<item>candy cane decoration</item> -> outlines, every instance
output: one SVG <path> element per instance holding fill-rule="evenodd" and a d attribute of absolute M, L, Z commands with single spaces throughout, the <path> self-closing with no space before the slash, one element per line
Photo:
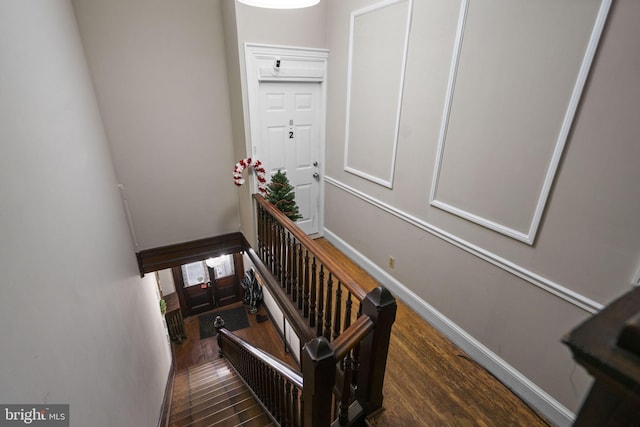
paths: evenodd
<path fill-rule="evenodd" d="M 234 182 L 235 186 L 240 186 L 246 181 L 242 176 L 243 171 L 248 167 L 252 167 L 256 173 L 258 182 L 258 192 L 265 197 L 267 196 L 266 180 L 265 176 L 266 172 L 260 160 L 252 160 L 252 158 L 249 158 L 240 160 L 235 166 L 233 174 Z"/>

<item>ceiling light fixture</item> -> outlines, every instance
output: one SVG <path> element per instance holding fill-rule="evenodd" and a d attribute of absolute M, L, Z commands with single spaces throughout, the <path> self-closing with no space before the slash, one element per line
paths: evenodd
<path fill-rule="evenodd" d="M 239 2 L 250 6 L 266 8 L 279 9 L 293 9 L 309 7 L 318 4 L 320 0 L 239 0 Z"/>

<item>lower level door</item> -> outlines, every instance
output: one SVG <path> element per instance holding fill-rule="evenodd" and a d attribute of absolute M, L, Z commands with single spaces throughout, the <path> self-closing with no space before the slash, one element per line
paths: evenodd
<path fill-rule="evenodd" d="M 215 305 L 213 290 L 206 265 L 203 261 L 200 261 L 173 268 L 172 271 L 175 285 L 184 317 L 196 315 L 214 309 Z"/>

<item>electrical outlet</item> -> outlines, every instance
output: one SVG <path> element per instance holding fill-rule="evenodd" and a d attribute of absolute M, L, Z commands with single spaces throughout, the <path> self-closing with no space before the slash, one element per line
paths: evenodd
<path fill-rule="evenodd" d="M 394 269 L 395 265 L 395 258 L 392 256 L 389 257 L 389 263 L 388 261 L 389 267 L 390 269 Z"/>

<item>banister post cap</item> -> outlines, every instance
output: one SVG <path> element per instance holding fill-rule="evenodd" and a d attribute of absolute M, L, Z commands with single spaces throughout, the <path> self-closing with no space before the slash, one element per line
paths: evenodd
<path fill-rule="evenodd" d="M 320 361 L 328 358 L 335 357 L 335 353 L 330 344 L 328 340 L 323 336 L 321 336 L 312 340 L 303 346 L 312 361 Z"/>

